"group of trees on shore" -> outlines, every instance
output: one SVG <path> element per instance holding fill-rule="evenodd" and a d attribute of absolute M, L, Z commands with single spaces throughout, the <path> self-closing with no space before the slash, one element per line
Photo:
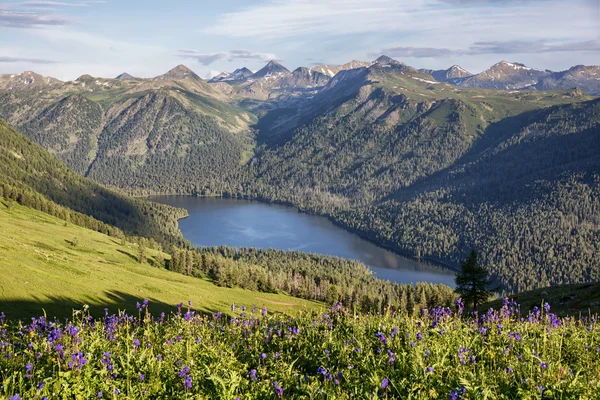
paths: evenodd
<path fill-rule="evenodd" d="M 339 301 L 348 306 L 362 312 L 374 312 L 397 311 L 411 314 L 423 308 L 435 306 L 452 306 L 457 297 L 451 288 L 445 285 L 424 283 L 408 284 L 399 284 L 377 279 L 365 265 L 356 261 L 295 251 L 265 250 L 250 248 L 234 248 L 222 246 L 208 248 L 184 249 L 176 247 L 171 248 L 171 259 L 167 260 L 166 267 L 170 270 L 193 276 L 211 278 L 216 285 L 231 287 L 237 287 L 266 292 L 282 291 L 296 297 L 333 304 Z"/>

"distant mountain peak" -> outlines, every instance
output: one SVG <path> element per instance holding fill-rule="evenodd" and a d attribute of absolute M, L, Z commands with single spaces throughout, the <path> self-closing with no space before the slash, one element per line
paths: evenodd
<path fill-rule="evenodd" d="M 0 75 L 0 89 L 13 90 L 24 90 L 32 88 L 38 88 L 50 85 L 55 85 L 62 84 L 63 82 L 55 78 L 43 76 L 32 71 L 25 71 L 20 74 L 4 74 Z"/>
<path fill-rule="evenodd" d="M 503 60 L 491 66 L 489 69 L 490 70 L 502 68 L 503 69 L 511 68 L 517 70 L 521 69 L 524 70 L 533 70 L 533 68 L 528 67 L 525 65 L 521 63 L 513 62 L 509 62 L 505 60 Z"/>
<path fill-rule="evenodd" d="M 233 71 L 232 73 L 226 73 L 224 72 L 212 78 L 209 82 L 213 83 L 218 82 L 235 82 L 244 81 L 248 78 L 253 75 L 252 71 L 245 67 L 243 67 Z"/>
<path fill-rule="evenodd" d="M 170 70 L 166 73 L 155 78 L 156 79 L 166 79 L 181 80 L 190 79 L 197 80 L 201 80 L 201 78 L 189 68 L 182 64 L 180 64 Z"/>
<path fill-rule="evenodd" d="M 522 63 L 510 62 L 502 60 L 481 73 L 469 77 L 462 80 L 459 84 L 460 86 L 502 90 L 509 90 L 520 89 L 537 84 L 539 79 L 549 75 L 551 71 L 542 71 L 528 67 Z"/>
<path fill-rule="evenodd" d="M 474 75 L 468 71 L 460 66 L 461 65 L 453 64 L 449 69 L 449 71 L 455 72 L 454 71 L 466 74 L 467 75 Z"/>
<path fill-rule="evenodd" d="M 80 82 L 83 81 L 91 80 L 89 79 L 95 79 L 89 74 L 84 74 L 80 76 L 74 81 Z"/>
<path fill-rule="evenodd" d="M 291 74 L 289 70 L 278 62 L 273 60 L 266 65 L 261 69 L 254 74 L 253 74 L 252 78 L 256 79 L 265 77 L 280 76 Z"/>
<path fill-rule="evenodd" d="M 357 60 L 353 60 L 349 62 L 341 65 L 319 65 L 312 68 L 313 71 L 319 72 L 329 77 L 335 76 L 338 72 L 346 70 L 355 69 L 363 67 L 368 67 L 372 63 Z"/>
<path fill-rule="evenodd" d="M 400 62 L 392 58 L 385 55 L 382 55 L 376 59 L 373 63 L 380 64 L 400 64 Z"/>
<path fill-rule="evenodd" d="M 130 80 L 137 79 L 137 78 L 133 76 L 126 72 L 124 72 L 119 75 L 115 77 L 115 79 L 122 80 Z"/>

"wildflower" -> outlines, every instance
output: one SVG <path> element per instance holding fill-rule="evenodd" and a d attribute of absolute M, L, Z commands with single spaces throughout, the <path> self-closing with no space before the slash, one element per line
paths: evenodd
<path fill-rule="evenodd" d="M 9 400 L 21 400 L 21 398 L 19 394 L 15 394 L 17 395 L 14 395 L 10 397 L 9 396 Z"/>
<path fill-rule="evenodd" d="M 387 344 L 387 340 L 385 336 L 382 332 L 380 332 L 380 331 L 376 333 L 376 337 L 378 337 L 381 342 L 385 344 Z"/>
<path fill-rule="evenodd" d="M 424 353 L 424 354 L 427 358 L 430 354 L 430 350 L 428 349 L 426 349 Z"/>
<path fill-rule="evenodd" d="M 383 378 L 381 385 L 382 390 L 387 388 L 389 384 L 389 380 L 387 378 Z"/>
<path fill-rule="evenodd" d="M 426 368 L 426 372 L 430 373 L 434 371 L 434 368 L 431 366 L 430 366 Z"/>
<path fill-rule="evenodd" d="M 267 355 L 265 353 L 261 353 L 260 358 L 264 360 L 265 358 L 266 360 Z"/>
<path fill-rule="evenodd" d="M 256 381 L 257 379 L 257 373 L 256 369 L 252 369 L 251 371 L 250 369 L 249 376 L 251 380 Z"/>
<path fill-rule="evenodd" d="M 192 377 L 189 375 L 188 375 L 185 377 L 184 386 L 186 389 L 191 389 L 192 387 Z"/>
<path fill-rule="evenodd" d="M 273 382 L 274 389 L 277 395 L 277 396 L 282 397 L 284 389 L 280 386 L 279 385 L 277 381 Z"/>
<path fill-rule="evenodd" d="M 97 398 L 103 398 L 103 392 L 101 391 L 100 390 L 97 394 Z"/>
<path fill-rule="evenodd" d="M 142 381 L 146 380 L 145 379 L 145 378 L 144 374 L 140 374 L 139 376 L 139 380 Z"/>
<path fill-rule="evenodd" d="M 184 377 L 190 372 L 190 368 L 186 366 L 184 366 L 183 369 L 180 370 L 179 375 L 179 376 L 183 378 Z"/>
<path fill-rule="evenodd" d="M 550 306 L 546 301 L 543 306 L 544 309 L 546 313 L 549 313 L 550 311 Z"/>
<path fill-rule="evenodd" d="M 37 387 L 36 389 L 37 391 L 41 391 L 45 386 L 45 382 L 41 382 Z"/>

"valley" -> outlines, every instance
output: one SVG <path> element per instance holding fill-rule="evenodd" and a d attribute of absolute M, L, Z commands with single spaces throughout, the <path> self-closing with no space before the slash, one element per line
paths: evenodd
<path fill-rule="evenodd" d="M 110 0 L 0 1 L 0 400 L 144 399 L 223 400 L 340 399 L 559 400 L 600 399 L 600 78 L 597 1 L 379 0 L 375 1 L 299 0 L 130 2 Z"/>
<path fill-rule="evenodd" d="M 530 79 L 551 76 L 517 63 L 500 62 L 481 74 L 473 75 L 456 65 L 445 71 L 416 69 L 383 55 L 371 63 L 352 62 L 338 67 L 293 70 L 273 61 L 255 73 L 242 69 L 205 81 L 183 65 L 155 78 L 96 79 L 85 75 L 72 82 L 41 81 L 41 90 L 47 94 L 32 101 L 33 92 L 22 85 L 0 94 L 0 115 L 68 164 L 70 168 L 97 182 L 134 195 L 175 194 L 240 198 L 291 205 L 302 211 L 327 217 L 337 224 L 376 243 L 412 257 L 456 267 L 472 247 L 478 249 L 500 288 L 515 292 L 555 284 L 598 280 L 597 269 L 586 267 L 600 255 L 597 245 L 598 226 L 598 101 L 593 88 L 544 91 L 532 90 Z M 489 76 L 506 76 L 506 91 L 484 83 Z M 594 67 L 577 68 L 579 76 L 594 77 Z M 575 243 L 568 232 L 575 230 L 582 241 Z"/>

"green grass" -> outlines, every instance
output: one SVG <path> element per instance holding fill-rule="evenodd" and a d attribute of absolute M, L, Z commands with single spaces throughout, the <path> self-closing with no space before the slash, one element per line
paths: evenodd
<path fill-rule="evenodd" d="M 588 283 L 564 285 L 555 286 L 524 292 L 509 296 L 521 305 L 522 309 L 527 310 L 535 306 L 540 307 L 543 302 L 547 302 L 552 304 L 553 312 L 559 315 L 571 315 L 575 316 L 579 315 L 600 314 L 600 282 Z M 481 311 L 501 306 L 502 300 L 498 300 L 487 303 L 480 307 Z"/>
<path fill-rule="evenodd" d="M 40 314 L 43 308 L 49 316 L 70 316 L 72 309 L 87 304 L 96 316 L 103 308 L 135 310 L 135 303 L 145 298 L 156 304 L 155 310 L 170 311 L 180 302 L 192 301 L 197 309 L 203 312 L 212 312 L 216 310 L 228 310 L 231 304 L 266 306 L 274 310 L 291 313 L 301 309 L 319 307 L 318 303 L 298 299 L 282 294 L 260 293 L 237 288 L 225 288 L 216 286 L 210 281 L 178 274 L 155 266 L 157 251 L 148 249 L 148 262 L 140 265 L 137 261 L 137 246 L 130 243 L 123 245 L 119 239 L 70 224 L 66 227 L 64 221 L 16 204 L 10 209 L 0 201 L 0 310 L 12 318 L 22 318 Z M 70 244 L 75 237 L 78 242 L 76 246 Z"/>

